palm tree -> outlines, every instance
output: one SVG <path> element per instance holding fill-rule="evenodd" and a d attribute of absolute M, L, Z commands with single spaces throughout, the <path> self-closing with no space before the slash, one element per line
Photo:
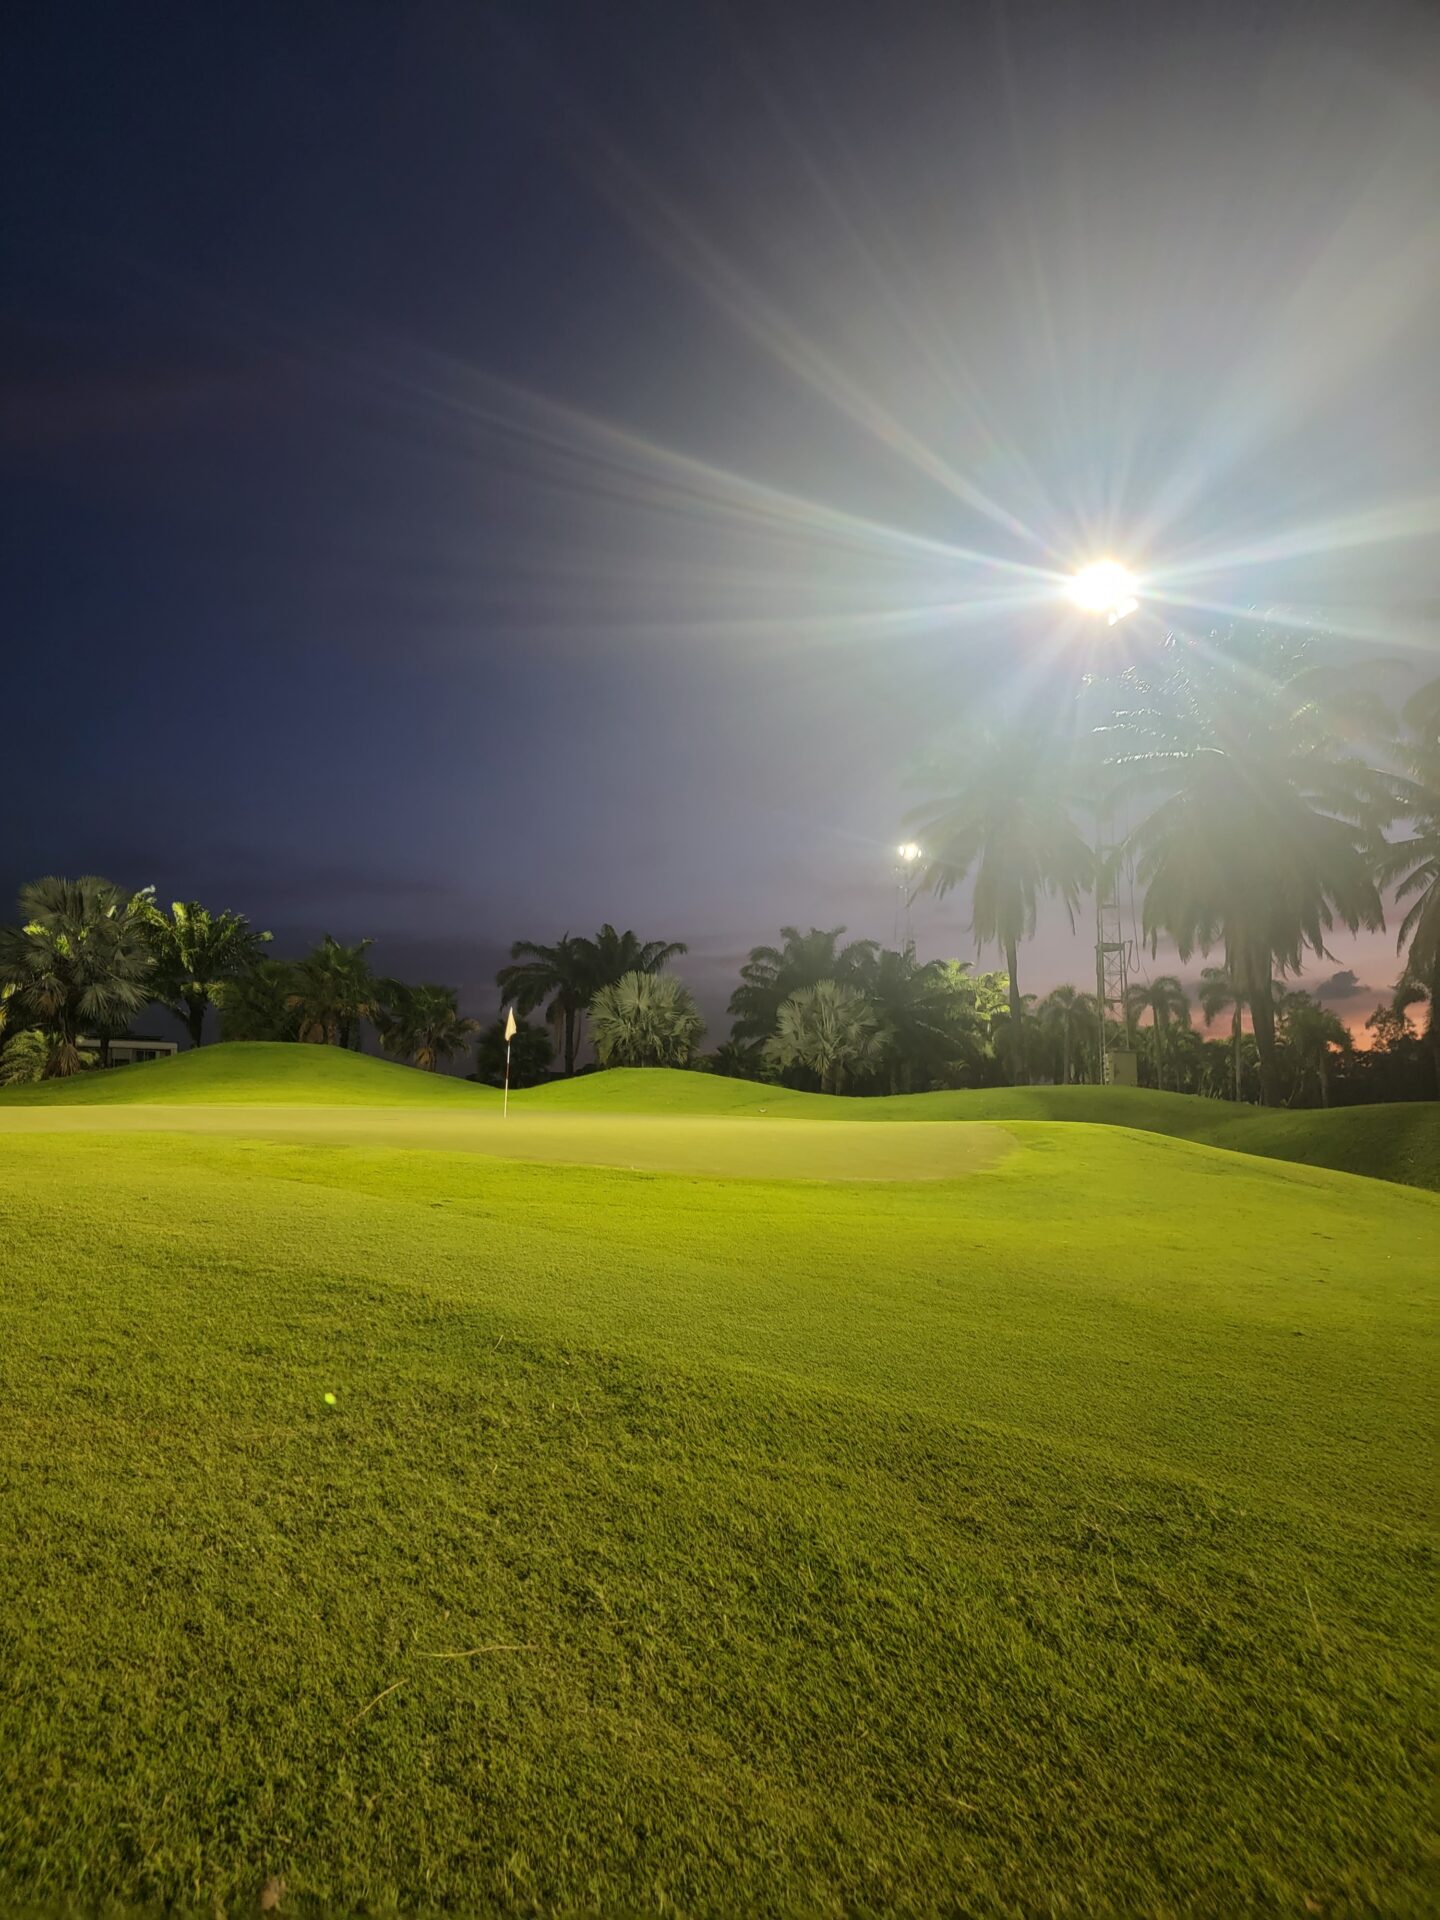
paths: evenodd
<path fill-rule="evenodd" d="M 563 1029 L 563 1062 L 566 1075 L 574 1074 L 578 1037 L 578 1022 L 592 995 L 587 943 L 568 934 L 552 945 L 520 940 L 511 946 L 511 964 L 501 968 L 496 976 L 503 998 L 512 1003 L 519 1014 L 528 1014 L 546 1001 L 545 1018 L 553 1029 Z"/>
<path fill-rule="evenodd" d="M 855 984 L 868 1001 L 886 1035 L 883 1066 L 888 1069 L 890 1093 L 917 1091 L 928 1085 L 962 1054 L 979 1055 L 980 1024 L 956 993 L 945 962 L 918 963 L 912 944 L 902 950 L 888 949 L 866 953 L 855 967 Z"/>
<path fill-rule="evenodd" d="M 220 1038 L 223 1042 L 242 1041 L 295 1042 L 299 1037 L 299 1017 L 293 997 L 297 989 L 293 965 L 271 958 L 262 958 L 246 972 L 215 985 L 214 1001 L 219 1011 Z"/>
<path fill-rule="evenodd" d="M 704 1022 L 689 991 L 680 980 L 673 977 L 633 970 L 600 990 L 589 1008 L 590 1026 L 597 1059 L 604 1067 L 688 1067 L 695 1046 L 704 1031 Z"/>
<path fill-rule="evenodd" d="M 1402 710 L 1409 731 L 1399 750 L 1404 771 L 1386 782 L 1394 810 L 1408 824 L 1409 834 L 1386 847 L 1380 866 L 1381 882 L 1393 886 L 1398 900 L 1409 903 L 1397 935 L 1397 946 L 1406 952 L 1403 976 L 1397 991 L 1397 1005 L 1404 1007 L 1423 999 L 1429 1002 L 1426 1036 L 1431 1053 L 1437 1097 L 1440 1093 L 1440 681 L 1439 677 L 1417 691 Z"/>
<path fill-rule="evenodd" d="M 630 973 L 659 974 L 671 959 L 683 956 L 689 951 L 685 942 L 643 941 L 630 929 L 620 933 L 609 923 L 605 923 L 591 940 L 581 942 L 589 951 L 596 992 L 614 984 Z"/>
<path fill-rule="evenodd" d="M 1080 991 L 1070 984 L 1064 984 L 1052 990 L 1039 1005 L 1038 1012 L 1043 1023 L 1061 1037 L 1062 1084 L 1070 1084 L 1072 1080 L 1072 1060 L 1075 1035 L 1093 1032 L 1098 1018 L 1094 996 Z"/>
<path fill-rule="evenodd" d="M 598 992 L 631 972 L 658 973 L 670 959 L 688 951 L 684 942 L 641 941 L 630 929 L 620 934 L 607 922 L 593 939 L 566 935 L 552 945 L 520 940 L 511 945 L 511 962 L 496 975 L 502 994 L 523 1015 L 548 1001 L 545 1018 L 563 1034 L 564 1072 L 573 1076 L 584 1013 Z"/>
<path fill-rule="evenodd" d="M 881 1056 L 886 1039 L 874 1012 L 862 993 L 851 987 L 827 980 L 797 990 L 780 1006 L 775 1032 L 765 1044 L 766 1057 L 781 1071 L 800 1065 L 819 1076 L 821 1092 L 840 1094 L 848 1074 L 873 1065 Z"/>
<path fill-rule="evenodd" d="M 414 986 L 389 978 L 379 981 L 374 1019 L 385 1052 L 405 1058 L 422 1070 L 437 1071 L 440 1063 L 467 1049 L 480 1029 L 477 1021 L 459 1014 L 457 990 L 429 983 Z"/>
<path fill-rule="evenodd" d="M 741 970 L 741 984 L 731 995 L 728 1012 L 733 1021 L 732 1038 L 738 1042 L 763 1041 L 774 1035 L 780 1007 L 793 993 L 827 979 L 838 984 L 856 984 L 864 969 L 873 962 L 878 949 L 875 941 L 863 940 L 841 944 L 845 926 L 801 932 L 797 926 L 783 926 L 780 946 L 754 946 Z"/>
<path fill-rule="evenodd" d="M 1169 1051 L 1169 1027 L 1172 1020 L 1189 1025 L 1190 1002 L 1179 979 L 1173 975 L 1161 975 L 1148 982 L 1135 982 L 1127 989 L 1125 1010 L 1132 1022 L 1148 1011 L 1151 1017 L 1152 1037 L 1158 1089 L 1164 1090 L 1166 1058 Z"/>
<path fill-rule="evenodd" d="M 1337 1015 L 1304 992 L 1294 992 L 1284 996 L 1277 1009 L 1277 1021 L 1285 1042 L 1295 1053 L 1298 1069 L 1295 1092 L 1302 1095 L 1311 1074 L 1316 1078 L 1322 1107 L 1329 1107 L 1329 1070 L 1332 1047 L 1348 1053 L 1353 1049 L 1352 1036 Z"/>
<path fill-rule="evenodd" d="M 20 924 L 0 929 L 0 975 L 16 985 L 11 999 L 24 1019 L 53 1033 L 45 1077 L 69 1076 L 84 1066 L 78 1043 L 86 1028 L 100 1030 L 102 1065 L 108 1065 L 109 1037 L 147 1003 L 154 960 L 147 937 L 148 890 L 136 895 L 94 875 L 73 882 L 52 876 L 24 885 L 18 898 Z"/>
<path fill-rule="evenodd" d="M 1081 893 L 1092 884 L 1095 857 L 1076 827 L 1070 811 L 1078 776 L 1070 746 L 1044 717 L 1033 711 L 1008 724 L 975 730 L 957 758 L 945 793 L 909 816 L 925 853 L 919 886 L 941 897 L 974 873 L 972 925 L 978 947 L 994 941 L 1003 949 L 1009 978 L 1011 1074 L 1014 1085 L 1025 1079 L 1023 1001 L 1019 985 L 1018 948 L 1034 931 L 1039 900 L 1045 894 L 1059 895 L 1073 924 Z"/>
<path fill-rule="evenodd" d="M 502 1017 L 483 1029 L 478 1036 L 476 1052 L 477 1080 L 499 1087 L 504 1083 L 508 1051 L 509 1059 L 509 1084 L 513 1091 L 537 1084 L 544 1079 L 550 1067 L 554 1052 L 551 1036 L 543 1024 L 532 1024 L 525 1020 L 517 1021 L 513 1041 L 507 1044 L 505 1037 L 506 1020 Z"/>
<path fill-rule="evenodd" d="M 1352 931 L 1384 925 L 1373 869 L 1385 810 L 1375 802 L 1376 779 L 1344 742 L 1375 721 L 1372 701 L 1312 662 L 1306 647 L 1281 634 L 1236 632 L 1202 641 L 1173 640 L 1158 675 L 1124 675 L 1122 707 L 1111 723 L 1112 760 L 1133 792 L 1161 796 L 1131 837 L 1145 894 L 1144 924 L 1153 952 L 1163 931 L 1174 939 L 1182 960 L 1221 946 L 1227 971 L 1249 1008 L 1259 1056 L 1262 1103 L 1275 1105 L 1279 1091 L 1273 992 L 1274 971 L 1298 971 L 1306 947 L 1323 954 L 1325 937 L 1338 921 Z"/>
<path fill-rule="evenodd" d="M 732 1038 L 723 1042 L 699 1063 L 714 1075 L 755 1082 L 763 1080 L 767 1071 L 762 1042 L 739 1042 Z"/>
<path fill-rule="evenodd" d="M 219 1003 L 226 985 L 253 970 L 272 934 L 252 929 L 244 916 L 226 911 L 213 915 L 196 901 L 172 903 L 170 918 L 152 906 L 149 918 L 151 945 L 156 957 L 155 995 L 186 1023 L 192 1046 L 202 1045 L 206 1007 Z"/>
<path fill-rule="evenodd" d="M 380 1007 L 378 989 L 366 955 L 373 942 L 368 938 L 348 947 L 326 934 L 318 947 L 292 966 L 285 1004 L 296 1014 L 299 1040 L 351 1048 L 359 1045 L 362 1019 L 375 1019 Z"/>
<path fill-rule="evenodd" d="M 1242 1018 L 1244 999 L 1226 966 L 1209 966 L 1202 969 L 1198 998 L 1207 1029 L 1218 1016 L 1228 1008 L 1232 1010 L 1232 1030 L 1231 1041 L 1233 1072 L 1233 1098 L 1238 1104 L 1242 1098 Z"/>

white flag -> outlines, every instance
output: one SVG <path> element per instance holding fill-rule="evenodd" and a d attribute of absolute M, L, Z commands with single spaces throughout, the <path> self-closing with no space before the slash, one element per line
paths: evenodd
<path fill-rule="evenodd" d="M 512 1003 L 507 1013 L 504 1036 L 507 1045 L 511 1042 L 517 1031 L 517 1024 Z"/>

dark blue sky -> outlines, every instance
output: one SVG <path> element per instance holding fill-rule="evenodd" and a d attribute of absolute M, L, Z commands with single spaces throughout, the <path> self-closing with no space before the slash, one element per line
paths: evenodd
<path fill-rule="evenodd" d="M 0 613 L 6 645 L 0 882 L 82 868 L 246 911 L 292 948 L 321 930 L 378 937 L 382 965 L 460 982 L 477 1013 L 507 942 L 611 921 L 694 944 L 690 978 L 713 1010 L 743 949 L 791 919 L 889 936 L 905 769 L 941 728 L 1012 687 L 1068 673 L 1061 573 L 1096 550 L 1121 550 L 1153 586 L 1154 619 L 1212 624 L 1229 607 L 1299 608 L 1381 658 L 1419 659 L 1436 645 L 1436 19 L 1418 7 L 1065 5 L 348 4 L 22 7 L 2 48 Z M 1027 986 L 1086 976 L 1085 945 L 1047 926 Z M 968 952 L 963 899 L 919 914 L 921 950 Z M 1338 956 L 1378 988 L 1391 965 L 1383 942 Z"/>

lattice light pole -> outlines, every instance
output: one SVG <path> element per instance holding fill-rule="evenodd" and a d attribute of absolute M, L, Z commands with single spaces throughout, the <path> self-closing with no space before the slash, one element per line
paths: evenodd
<path fill-rule="evenodd" d="M 1116 843 L 1113 812 L 1108 806 L 1097 805 L 1095 821 L 1096 987 L 1099 1062 L 1102 1082 L 1109 1085 L 1118 1077 L 1129 1078 L 1128 1072 L 1117 1077 L 1115 1055 L 1107 1050 L 1107 1024 L 1113 1010 L 1124 1032 L 1124 1050 L 1128 1060 L 1132 1053 L 1128 997 L 1128 945 L 1123 936 L 1119 898 L 1120 845 Z"/>

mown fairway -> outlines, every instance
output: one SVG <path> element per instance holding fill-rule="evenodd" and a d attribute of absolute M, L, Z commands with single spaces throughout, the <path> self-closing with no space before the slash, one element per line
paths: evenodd
<path fill-rule="evenodd" d="M 268 1877 L 285 1877 L 284 1911 L 1111 1914 L 1425 1913 L 1434 1464 L 1434 1285 L 1440 1202 L 1427 1192 L 1168 1138 L 1219 1121 L 1187 1100 L 1153 1133 L 973 1108 L 976 1126 L 922 1124 L 914 1103 L 819 1103 L 695 1077 L 614 1075 L 521 1097 L 501 1140 L 496 1095 L 313 1048 L 230 1049 L 0 1101 L 4 1337 L 0 1344 L 0 1911 L 156 1905 L 246 1913 Z M 1350 1116 L 1227 1116 L 1230 1127 L 1326 1122 Z M 1406 1122 L 1407 1151 L 1425 1178 L 1425 1137 Z"/>

